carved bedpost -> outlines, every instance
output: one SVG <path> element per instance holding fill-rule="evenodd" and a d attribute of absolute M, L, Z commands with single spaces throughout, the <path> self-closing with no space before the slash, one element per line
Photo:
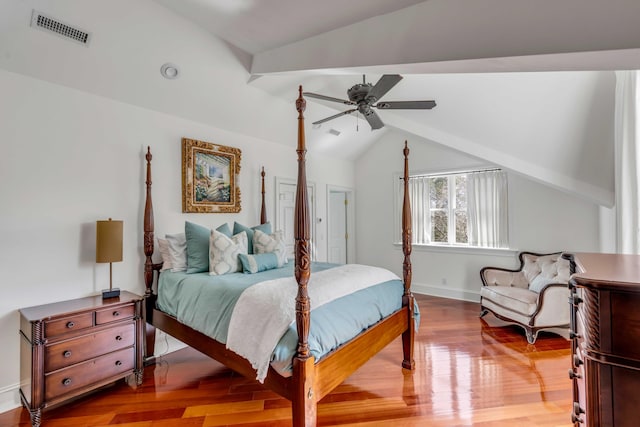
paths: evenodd
<path fill-rule="evenodd" d="M 413 356 L 414 352 L 413 345 L 415 332 L 414 321 L 414 298 L 411 292 L 412 268 L 410 256 L 412 251 L 412 229 L 411 210 L 409 192 L 409 164 L 408 162 L 409 148 L 406 140 L 403 151 L 404 157 L 404 170 L 403 183 L 404 191 L 402 215 L 402 243 L 404 256 L 403 267 L 403 279 L 404 283 L 403 306 L 408 306 L 409 320 L 408 328 L 403 334 L 403 347 L 404 359 L 402 363 L 403 368 L 411 370 L 415 369 L 415 362 Z"/>
<path fill-rule="evenodd" d="M 308 343 L 308 337 L 310 326 L 310 303 L 307 287 L 310 275 L 310 229 L 306 175 L 306 154 L 304 124 L 304 112 L 306 104 L 302 94 L 302 86 L 299 86 L 299 98 L 296 101 L 296 108 L 298 112 L 298 143 L 296 152 L 298 156 L 298 172 L 295 208 L 294 234 L 295 238 L 295 277 L 298 284 L 298 291 L 296 299 L 296 323 L 298 335 L 298 344 L 297 353 L 293 362 L 294 388 L 293 392 L 296 397 L 292 400 L 293 426 L 315 426 L 316 420 L 317 405 L 314 387 L 314 376 L 315 370 L 314 359 L 310 354 Z"/>
<path fill-rule="evenodd" d="M 261 202 L 260 223 L 264 225 L 267 221 L 266 209 L 265 200 L 265 174 L 264 167 L 262 167 L 261 174 Z"/>
<path fill-rule="evenodd" d="M 151 178 L 151 165 L 152 155 L 150 151 L 150 146 L 146 154 L 146 197 L 144 213 L 144 253 L 146 258 L 144 268 L 144 280 L 146 288 L 145 293 L 145 321 L 151 315 L 155 302 L 155 298 L 153 294 L 154 265 L 152 259 L 154 248 L 154 223 L 153 208 L 151 192 L 152 179 Z M 144 353 L 145 359 L 145 363 L 150 363 L 153 359 L 155 343 L 155 327 L 148 323 L 146 325 L 146 339 Z"/>
<path fill-rule="evenodd" d="M 154 249 L 154 222 L 151 189 L 152 182 L 151 177 L 151 164 L 152 156 L 149 145 L 146 157 L 146 197 L 144 215 L 144 253 L 146 257 L 144 271 L 144 280 L 146 288 L 145 295 L 146 297 L 152 293 L 153 274 L 153 266 L 152 257 Z"/>

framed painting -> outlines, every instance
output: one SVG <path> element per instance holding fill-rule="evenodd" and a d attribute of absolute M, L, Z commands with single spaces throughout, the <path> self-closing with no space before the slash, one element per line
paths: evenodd
<path fill-rule="evenodd" d="M 182 211 L 188 213 L 236 213 L 241 211 L 240 189 L 237 184 L 238 177 L 240 170 L 241 150 L 239 149 L 191 139 L 182 138 Z"/>

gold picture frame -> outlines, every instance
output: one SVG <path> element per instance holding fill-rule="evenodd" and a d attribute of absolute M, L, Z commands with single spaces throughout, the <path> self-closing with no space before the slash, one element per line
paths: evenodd
<path fill-rule="evenodd" d="M 186 138 L 182 138 L 182 211 L 186 213 L 236 213 L 241 211 L 241 204 L 240 189 L 237 184 L 238 176 L 240 171 L 241 149 Z"/>

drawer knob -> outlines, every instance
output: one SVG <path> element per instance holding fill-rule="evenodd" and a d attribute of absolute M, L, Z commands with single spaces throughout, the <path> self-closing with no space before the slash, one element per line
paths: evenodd
<path fill-rule="evenodd" d="M 579 415 L 585 413 L 584 409 L 581 408 L 578 402 L 574 402 L 573 405 L 573 411 L 571 417 L 571 419 L 574 424 L 577 423 L 581 424 L 585 422 L 584 421 Z"/>
<path fill-rule="evenodd" d="M 111 314 L 115 317 L 118 317 L 120 315 L 119 311 L 115 311 Z"/>
<path fill-rule="evenodd" d="M 68 321 L 70 322 L 67 322 L 66 327 L 69 328 L 73 328 L 75 325 L 76 324 L 72 321 Z"/>
<path fill-rule="evenodd" d="M 585 363 L 579 358 L 580 357 L 576 354 L 574 354 L 573 358 L 574 362 L 574 366 L 576 366 L 576 367 L 581 365 Z"/>
<path fill-rule="evenodd" d="M 71 385 L 72 381 L 71 378 L 65 378 L 62 380 L 62 384 L 65 386 L 67 386 Z"/>
<path fill-rule="evenodd" d="M 67 350 L 63 352 L 63 356 L 64 358 L 68 358 L 71 357 L 72 352 L 69 350 Z"/>
<path fill-rule="evenodd" d="M 582 376 L 574 371 L 573 369 L 569 369 L 568 374 L 570 379 L 579 378 L 577 379 L 582 378 Z"/>
<path fill-rule="evenodd" d="M 118 360 L 118 361 L 115 362 L 116 367 L 117 366 L 121 366 L 122 364 L 122 362 Z"/>
<path fill-rule="evenodd" d="M 122 341 L 123 337 L 122 339 L 122 336 L 119 335 L 115 337 L 116 341 Z"/>

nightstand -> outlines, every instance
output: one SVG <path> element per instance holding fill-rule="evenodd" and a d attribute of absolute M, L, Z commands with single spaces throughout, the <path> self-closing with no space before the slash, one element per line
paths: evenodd
<path fill-rule="evenodd" d="M 133 375 L 138 386 L 142 383 L 143 367 L 143 334 L 142 297 L 124 290 L 119 297 L 103 299 L 100 295 L 20 309 L 21 360 L 20 365 L 20 395 L 23 405 L 29 410 L 33 427 L 39 427 L 43 410 L 66 402 L 83 394 L 121 379 Z"/>

